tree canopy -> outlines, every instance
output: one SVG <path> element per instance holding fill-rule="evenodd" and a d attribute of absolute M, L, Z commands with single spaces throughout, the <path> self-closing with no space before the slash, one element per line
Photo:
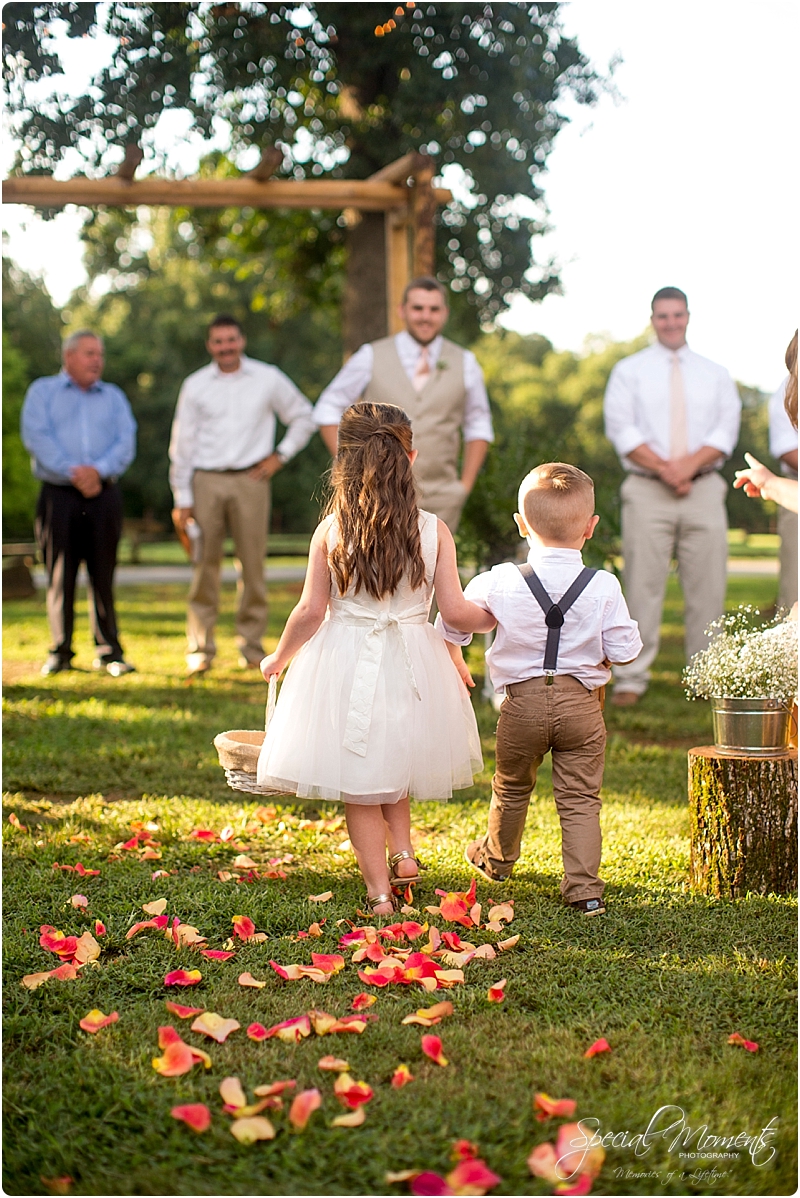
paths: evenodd
<path fill-rule="evenodd" d="M 91 3 L 6 4 L 4 73 L 14 125 L 21 142 L 16 171 L 52 171 L 68 147 L 78 151 L 86 174 L 105 174 L 119 162 L 127 145 L 140 142 L 151 168 L 166 169 L 154 147 L 153 131 L 165 110 L 186 109 L 196 129 L 207 138 L 223 121 L 231 133 L 230 159 L 239 164 L 249 146 L 276 145 L 285 154 L 279 174 L 301 178 L 325 175 L 364 178 L 411 149 L 431 154 L 440 167 L 456 164 L 464 169 L 471 198 L 453 202 L 441 213 L 440 272 L 455 293 L 464 293 L 481 321 L 492 319 L 515 291 L 539 300 L 559 285 L 557 270 L 551 262 L 531 269 L 531 237 L 544 231 L 542 213 L 522 212 L 514 197 L 542 200 L 540 177 L 565 117 L 559 105 L 567 96 L 592 104 L 602 83 L 575 42 L 561 31 L 557 3 L 504 3 L 500 4 L 320 3 L 306 5 L 173 3 L 108 5 L 104 28 L 118 40 L 111 63 L 98 72 L 86 94 L 74 98 L 55 88 L 50 100 L 31 102 L 32 87 L 60 70 L 51 36 L 58 21 L 73 36 L 92 35 L 101 7 Z M 328 247 L 330 229 L 320 229 L 320 245 Z"/>

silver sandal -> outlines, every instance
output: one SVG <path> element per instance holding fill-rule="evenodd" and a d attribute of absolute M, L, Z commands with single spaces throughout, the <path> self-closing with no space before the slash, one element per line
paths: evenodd
<path fill-rule="evenodd" d="M 399 893 L 404 892 L 408 886 L 419 883 L 422 879 L 419 871 L 423 868 L 413 853 L 403 849 L 389 858 L 388 863 L 390 871 L 390 883 L 393 890 Z M 417 873 L 408 877 L 399 875 L 394 867 L 402 860 L 410 860 L 414 862 L 417 868 Z"/>
<path fill-rule="evenodd" d="M 387 913 L 379 913 L 375 911 L 375 907 L 389 903 L 392 905 L 393 912 L 397 910 L 398 906 L 396 896 L 391 893 L 382 893 L 375 896 L 366 895 L 366 904 L 374 914 L 389 914 Z"/>

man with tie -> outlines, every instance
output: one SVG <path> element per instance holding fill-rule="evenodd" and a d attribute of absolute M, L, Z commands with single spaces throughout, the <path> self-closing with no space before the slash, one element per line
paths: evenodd
<path fill-rule="evenodd" d="M 614 706 L 634 706 L 647 689 L 650 668 L 658 652 L 663 599 L 671 560 L 676 557 L 685 610 L 685 648 L 687 660 L 706 646 L 705 627 L 723 613 L 726 588 L 727 524 L 725 505 L 727 485 L 717 470 L 737 444 L 741 403 L 735 384 L 724 368 L 693 352 L 685 342 L 689 313 L 686 294 L 676 287 L 664 287 L 653 296 L 651 323 L 657 339 L 653 345 L 617 363 L 610 375 L 605 397 L 605 431 L 618 453 L 627 474 L 621 489 L 625 596 L 632 616 L 638 623 L 644 647 L 635 663 L 615 668 Z"/>
<path fill-rule="evenodd" d="M 446 291 L 436 278 L 425 276 L 412 280 L 406 287 L 400 311 L 407 329 L 393 336 L 363 345 L 346 363 L 322 393 L 315 408 L 314 419 L 331 454 L 335 456 L 338 424 L 345 409 L 359 400 L 397 405 L 405 410 L 412 421 L 414 446 L 418 453 L 414 468 L 421 507 L 439 516 L 455 533 L 464 503 L 475 482 L 493 435 L 489 406 L 481 369 L 472 353 L 441 337 L 449 314 Z"/>

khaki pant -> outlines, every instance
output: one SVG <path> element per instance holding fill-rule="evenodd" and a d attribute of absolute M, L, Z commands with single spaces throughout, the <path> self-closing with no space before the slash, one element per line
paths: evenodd
<path fill-rule="evenodd" d="M 780 577 L 778 601 L 780 607 L 791 608 L 798 598 L 798 515 L 783 508 L 778 507 L 777 528 L 780 538 Z"/>
<path fill-rule="evenodd" d="M 622 546 L 624 561 L 624 591 L 631 616 L 637 621 L 644 648 L 633 664 L 614 668 L 615 689 L 642 695 L 646 691 L 652 665 L 658 653 L 664 595 L 672 558 L 676 558 L 684 598 L 685 650 L 687 660 L 709 644 L 704 628 L 723 613 L 727 580 L 727 518 L 725 509 L 726 483 L 715 471 L 694 480 L 690 494 L 680 499 L 658 480 L 630 474 L 622 484 Z"/>
<path fill-rule="evenodd" d="M 214 633 L 219 605 L 221 567 L 226 528 L 232 536 L 240 568 L 237 584 L 238 605 L 235 618 L 236 642 L 243 657 L 256 665 L 264 655 L 261 641 L 266 625 L 267 612 L 264 567 L 270 506 L 270 483 L 264 480 L 255 480 L 242 471 L 217 472 L 196 470 L 193 477 L 194 517 L 202 532 L 202 557 L 195 567 L 189 594 L 187 627 L 188 653 L 196 664 L 198 654 L 210 663 L 216 652 Z"/>
<path fill-rule="evenodd" d="M 520 847 L 529 804 L 538 769 L 547 751 L 551 750 L 554 797 L 561 825 L 564 878 L 560 890 L 566 902 L 602 897 L 604 884 L 598 875 L 601 857 L 600 796 L 604 768 L 606 733 L 598 691 L 589 691 L 574 677 L 557 675 L 549 686 L 543 677 L 507 686 L 497 726 L 496 764 L 487 833 L 478 852 L 491 873 L 497 878 L 509 875 L 520 854 Z"/>

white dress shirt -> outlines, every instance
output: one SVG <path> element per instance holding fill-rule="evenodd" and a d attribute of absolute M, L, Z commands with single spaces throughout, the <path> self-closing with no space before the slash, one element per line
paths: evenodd
<path fill-rule="evenodd" d="M 732 453 L 738 438 L 741 402 L 736 386 L 725 368 L 695 353 L 686 344 L 674 352 L 657 342 L 642 351 L 623 359 L 614 366 L 607 385 L 604 404 L 606 434 L 618 453 L 626 470 L 642 474 L 650 473 L 629 460 L 627 454 L 644 443 L 666 461 L 670 455 L 670 386 L 673 352 L 677 353 L 683 379 L 686 407 L 688 453 L 692 454 L 704 445 L 720 450 L 720 462 Z"/>
<path fill-rule="evenodd" d="M 213 361 L 187 377 L 182 385 L 173 422 L 169 449 L 171 486 L 176 507 L 191 507 L 193 503 L 192 477 L 195 470 L 244 470 L 268 457 L 275 449 L 276 414 L 288 428 L 276 451 L 287 461 L 304 447 L 315 431 L 312 405 L 287 376 L 275 366 L 242 356 L 240 368 L 234 372 L 223 372 Z"/>
<path fill-rule="evenodd" d="M 317 426 L 338 425 L 344 410 L 360 399 L 372 376 L 374 355 L 372 344 L 366 343 L 349 359 L 321 394 L 314 409 L 314 419 Z M 473 353 L 463 349 L 463 364 L 465 395 L 465 403 L 462 433 L 464 441 L 481 440 L 492 442 L 494 437 L 487 394 L 481 369 Z M 413 378 L 423 346 L 406 331 L 401 331 L 394 338 L 400 362 L 410 381 Z M 428 346 L 430 369 L 434 372 L 442 350 L 443 337 L 439 334 Z"/>
<path fill-rule="evenodd" d="M 574 676 L 590 691 L 608 683 L 612 672 L 601 664 L 605 657 L 614 662 L 632 661 L 643 648 L 637 624 L 630 616 L 617 577 L 600 569 L 566 613 L 560 636 L 556 674 Z M 543 612 L 517 566 L 506 562 L 474 577 L 465 588 L 464 597 L 492 614 L 498 621 L 496 636 L 486 658 L 495 691 L 502 691 L 506 685 L 543 676 L 547 629 Z M 583 563 L 579 549 L 532 547 L 527 559 L 553 601 L 558 602 L 581 571 Z M 438 614 L 435 624 L 446 640 L 459 645 L 469 644 L 472 636 L 449 628 Z"/>
<path fill-rule="evenodd" d="M 780 462 L 782 472 L 789 477 L 796 477 L 796 473 L 785 462 L 781 461 L 784 455 L 798 449 L 798 432 L 793 427 L 785 409 L 785 397 L 788 380 L 788 375 L 769 400 L 769 447 L 771 455 Z"/>

